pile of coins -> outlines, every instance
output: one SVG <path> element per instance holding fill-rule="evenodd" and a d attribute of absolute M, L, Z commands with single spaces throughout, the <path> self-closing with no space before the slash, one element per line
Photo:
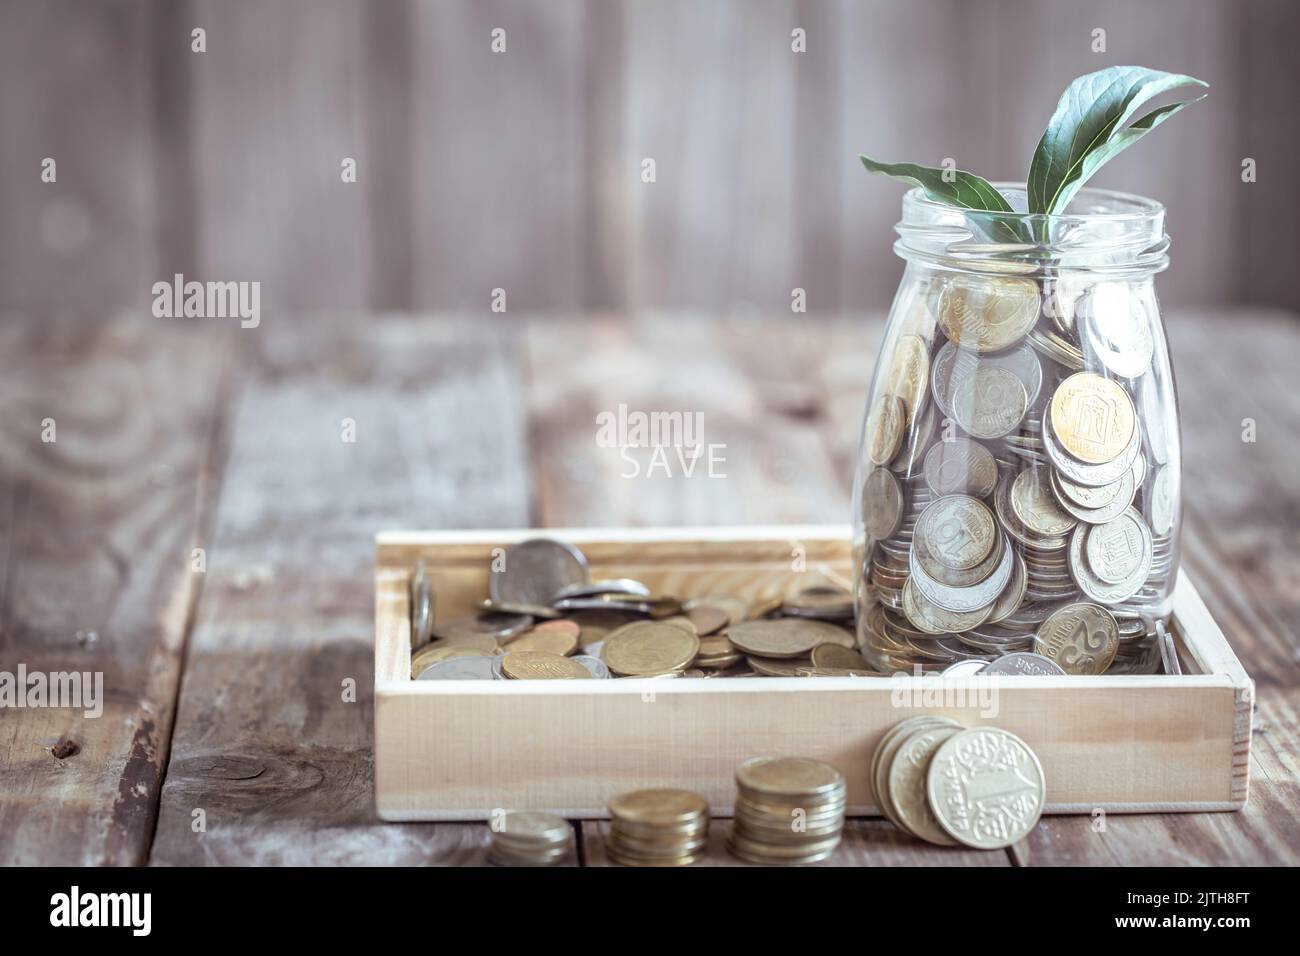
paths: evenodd
<path fill-rule="evenodd" d="M 807 758 L 776 758 L 760 757 L 745 761 L 736 769 L 737 796 L 728 847 L 732 854 L 749 862 L 786 865 L 810 863 L 828 858 L 840 843 L 847 797 L 845 781 L 841 773 L 831 765 Z"/>
<path fill-rule="evenodd" d="M 849 590 L 830 583 L 807 584 L 787 595 L 754 601 L 728 594 L 685 599 L 653 593 L 643 582 L 625 578 L 592 580 L 585 555 L 572 545 L 548 539 L 533 539 L 510 546 L 490 574 L 489 594 L 472 613 L 434 624 L 433 584 L 421 564 L 411 576 L 411 634 L 429 638 L 416 645 L 411 658 L 411 678 L 426 680 L 606 679 L 612 678 L 865 676 L 876 673 L 855 647 L 854 604 Z"/>
<path fill-rule="evenodd" d="M 573 827 L 563 818 L 550 813 L 526 811 L 515 811 L 502 815 L 499 828 L 494 828 L 488 856 L 489 861 L 500 866 L 523 866 L 536 867 L 558 865 L 573 856 L 575 843 Z"/>
<path fill-rule="evenodd" d="M 1036 280 L 996 275 L 935 275 L 893 319 L 898 328 L 877 377 L 863 438 L 859 522 L 866 548 L 861 559 L 859 630 L 864 655 L 879 671 L 941 670 L 965 661 L 991 661 L 1003 655 L 1033 651 L 1071 674 L 1152 672 L 1160 663 L 1155 626 L 1168 616 L 1174 575 L 1177 490 L 1176 439 L 1165 434 L 1167 409 L 1152 367 L 1154 339 L 1147 308 L 1123 284 L 1100 282 L 1069 298 L 1058 284 L 1047 297 Z"/>
<path fill-rule="evenodd" d="M 950 846 L 959 844 L 980 849 L 995 849 L 1010 846 L 1026 836 L 1036 825 L 1045 803 L 1046 786 L 1042 768 L 1034 752 L 1017 736 L 995 727 L 966 728 L 946 717 L 918 716 L 903 721 L 887 731 L 874 753 L 870 768 L 872 786 L 883 814 L 902 830 L 933 844 Z"/>
<path fill-rule="evenodd" d="M 697 794 L 681 789 L 647 789 L 621 794 L 609 803 L 611 822 L 607 851 L 611 861 L 628 866 L 685 866 L 696 862 L 706 850 L 710 818 L 708 803 Z"/>

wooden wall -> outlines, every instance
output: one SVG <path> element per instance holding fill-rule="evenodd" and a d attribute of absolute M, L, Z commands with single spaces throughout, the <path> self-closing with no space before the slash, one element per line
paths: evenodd
<path fill-rule="evenodd" d="M 1292 171 L 1300 140 L 1294 102 L 1300 5 L 1288 0 L 912 0 L 183 0 L 2 0 L 0 9 L 0 309 L 38 319 L 64 314 L 95 319 L 113 307 L 148 308 L 150 284 L 179 270 L 199 279 L 261 280 L 264 311 L 431 309 L 486 310 L 493 287 L 506 288 L 510 310 L 788 309 L 791 287 L 804 287 L 812 310 L 882 308 L 892 294 L 900 265 L 890 252 L 901 187 L 862 172 L 856 153 L 938 164 L 945 156 L 992 178 L 1019 178 L 1063 85 L 1079 73 L 1127 61 L 1189 72 L 1212 82 L 1211 97 L 1106 169 L 1097 183 L 1156 196 L 1168 204 L 1174 261 L 1161 293 L 1171 303 L 1260 302 L 1300 308 L 1294 269 L 1300 188 Z M 340 160 L 358 160 L 359 183 L 341 183 Z M 190 29 L 207 30 L 207 53 L 190 53 Z M 45 156 L 58 160 L 58 183 L 39 181 Z M 1241 183 L 1242 158 L 1257 159 L 1258 183 Z M 790 30 L 807 30 L 808 53 L 791 53 Z M 507 53 L 489 51 L 492 28 L 507 30 Z M 640 182 L 642 158 L 656 159 L 657 183 Z M 1089 50 L 1095 27 L 1106 29 L 1108 53 Z"/>

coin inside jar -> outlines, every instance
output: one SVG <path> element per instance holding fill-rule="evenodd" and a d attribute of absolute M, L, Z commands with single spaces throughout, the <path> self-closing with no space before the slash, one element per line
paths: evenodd
<path fill-rule="evenodd" d="M 995 352 L 1007 348 L 1025 336 L 1038 320 L 1041 309 L 1041 298 L 1037 283 L 1027 279 L 966 274 L 957 274 L 948 278 L 940 290 L 939 323 L 946 336 L 960 347 L 977 352 Z"/>
<path fill-rule="evenodd" d="M 895 395 L 882 394 L 867 419 L 866 428 L 868 454 L 873 464 L 883 466 L 888 464 L 897 454 L 906 429 L 907 414 L 904 402 Z"/>

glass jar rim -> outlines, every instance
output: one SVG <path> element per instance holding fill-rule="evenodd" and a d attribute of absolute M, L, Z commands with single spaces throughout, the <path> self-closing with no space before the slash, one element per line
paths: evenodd
<path fill-rule="evenodd" d="M 926 263 L 934 267 L 976 272 L 989 271 L 1045 276 L 1067 271 L 1087 272 L 1095 276 L 1135 277 L 1153 274 L 1167 268 L 1169 240 L 1164 230 L 1165 207 L 1160 202 L 1130 193 L 1090 188 L 1080 189 L 1063 215 L 1024 212 L 1027 190 L 1026 183 L 993 182 L 1014 209 L 1010 212 L 967 209 L 930 199 L 919 186 L 904 193 L 895 251 L 906 260 Z"/>
<path fill-rule="evenodd" d="M 1090 187 L 1083 187 L 1076 193 L 1065 213 L 1052 214 L 1034 213 L 1013 207 L 1013 212 L 1002 212 L 995 215 L 1009 221 L 1046 220 L 1056 223 L 1068 221 L 1085 222 L 1104 220 L 1108 222 L 1151 221 L 1164 216 L 1165 205 L 1155 199 L 1128 192 Z M 910 206 L 918 211 L 979 213 L 979 210 L 965 210 L 930 198 L 922 187 L 911 187 L 905 194 L 903 202 L 905 214 Z M 991 185 L 1010 201 L 1029 191 L 1026 182 L 992 181 Z M 1105 202 L 1127 211 L 1102 210 L 1095 208 L 1087 212 L 1069 211 L 1080 204 L 1090 202 L 1097 208 Z"/>

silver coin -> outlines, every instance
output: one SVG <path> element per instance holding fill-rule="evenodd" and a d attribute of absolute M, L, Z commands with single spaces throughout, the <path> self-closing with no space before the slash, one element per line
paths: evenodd
<path fill-rule="evenodd" d="M 508 679 L 504 673 L 503 668 L 504 655 L 499 656 L 494 656 L 491 660 L 491 670 L 492 678 L 496 680 L 503 680 Z"/>
<path fill-rule="evenodd" d="M 984 672 L 985 676 L 999 675 L 1012 676 L 1066 676 L 1066 671 L 1058 664 L 1049 658 L 1037 653 L 1029 652 L 1014 652 L 1000 656 L 988 664 Z"/>
<path fill-rule="evenodd" d="M 1092 352 L 1109 371 L 1122 378 L 1135 379 L 1143 375 L 1150 366 L 1154 351 L 1154 339 L 1146 309 L 1125 284 L 1114 282 L 1101 282 L 1088 290 L 1076 307 L 1076 323 L 1082 330 Z"/>
<path fill-rule="evenodd" d="M 1099 579 L 1109 585 L 1118 585 L 1130 580 L 1141 568 L 1145 560 L 1150 565 L 1152 550 L 1151 533 L 1137 515 L 1135 510 L 1130 509 L 1112 520 L 1094 527 L 1085 536 L 1084 550 L 1089 569 Z"/>
<path fill-rule="evenodd" d="M 1156 473 L 1152 486 L 1150 507 L 1151 529 L 1155 536 L 1163 537 L 1171 533 L 1176 520 L 1177 506 L 1177 469 L 1171 465 L 1162 465 Z"/>
<path fill-rule="evenodd" d="M 875 467 L 864 482 L 862 493 L 862 511 L 866 532 L 874 540 L 888 539 L 899 530 L 903 517 L 903 498 L 899 482 L 887 467 Z"/>
<path fill-rule="evenodd" d="M 953 417 L 964 430 L 974 437 L 986 440 L 1000 438 L 1017 429 L 1028 407 L 1028 399 L 1024 385 L 1014 373 L 1004 369 L 989 366 L 977 368 L 969 378 L 962 378 L 960 370 L 954 373 L 952 407 Z"/>
<path fill-rule="evenodd" d="M 418 680 L 494 680 L 493 663 L 496 657 L 484 656 L 482 657 L 461 657 L 435 662 L 419 674 Z"/>
<path fill-rule="evenodd" d="M 489 578 L 489 593 L 494 602 L 522 605 L 550 605 L 557 593 L 567 587 L 585 583 L 590 579 L 586 557 L 576 548 L 555 540 L 538 538 L 517 543 L 505 549 L 499 571 L 494 565 Z"/>
<path fill-rule="evenodd" d="M 1028 406 L 1033 406 L 1040 394 L 1043 376 L 1041 363 L 1033 349 L 1023 342 L 1003 353 L 984 354 L 977 357 L 959 349 L 950 340 L 940 349 L 934 360 L 930 386 L 933 400 L 946 417 L 955 419 L 952 408 L 954 370 L 960 365 L 972 372 L 977 367 L 993 367 L 1005 369 L 1015 375 L 1025 388 Z"/>
<path fill-rule="evenodd" d="M 966 677 L 981 673 L 987 666 L 987 661 L 978 658 L 962 659 L 941 671 L 941 676 L 948 677 Z"/>
<path fill-rule="evenodd" d="M 1007 585 L 993 604 L 987 623 L 997 623 L 1007 618 L 1019 607 L 1025 596 L 1028 580 L 1027 570 L 1022 557 L 1013 550 L 1014 558 L 1013 572 Z"/>
<path fill-rule="evenodd" d="M 430 640 L 435 612 L 433 590 L 425 570 L 423 561 L 418 561 L 412 577 L 409 590 L 411 609 L 410 641 L 412 649 L 419 647 Z"/>
<path fill-rule="evenodd" d="M 972 612 L 992 605 L 1007 585 L 1014 567 L 1014 551 L 1008 544 L 1002 548 L 1002 558 L 994 572 L 984 581 L 971 587 L 959 588 L 948 587 L 935 581 L 925 573 L 913 552 L 909 568 L 916 587 L 924 597 L 941 609 L 957 613 Z"/>
<path fill-rule="evenodd" d="M 1083 509 L 1095 509 L 1103 507 L 1111 502 L 1119 492 L 1122 479 L 1103 486 L 1089 486 L 1076 483 L 1061 474 L 1059 470 L 1053 469 L 1052 476 L 1053 491 L 1057 493 L 1059 499 L 1063 496 L 1070 502 Z M 1137 461 L 1143 458 L 1139 455 Z"/>
<path fill-rule="evenodd" d="M 934 403 L 926 400 L 924 410 L 917 425 L 903 436 L 900 449 L 888 466 L 893 471 L 905 476 L 915 474 L 917 463 L 930 445 L 937 423 L 938 417 Z"/>
<path fill-rule="evenodd" d="M 586 655 L 601 658 L 603 651 L 604 641 L 600 640 L 584 646 L 583 649 Z"/>
<path fill-rule="evenodd" d="M 995 459 L 985 446 L 968 438 L 955 438 L 951 441 L 941 441 L 934 444 L 926 454 L 923 467 L 924 479 L 929 489 L 939 496 L 966 494 L 978 498 L 986 498 L 996 487 L 998 471 Z"/>
<path fill-rule="evenodd" d="M 1068 554 L 1071 575 L 1085 596 L 1102 605 L 1116 605 L 1131 598 L 1139 592 L 1148 576 L 1152 562 L 1151 541 L 1149 533 L 1142 539 L 1144 550 L 1137 568 L 1130 577 L 1119 583 L 1111 584 L 1103 581 L 1095 575 L 1088 563 L 1085 551 L 1087 536 L 1095 527 L 1081 523 L 1071 536 Z M 1130 510 L 1136 519 L 1145 531 L 1145 525 L 1135 511 Z"/>
<path fill-rule="evenodd" d="M 1058 504 L 1074 518 L 1087 524 L 1100 525 L 1112 520 L 1121 514 L 1132 505 L 1135 493 L 1135 472 L 1131 468 L 1114 486 L 1116 492 L 1114 497 L 1106 504 L 1093 508 L 1081 507 L 1059 488 L 1059 474 L 1052 471 L 1052 488 Z"/>
<path fill-rule="evenodd" d="M 593 678 L 602 679 L 609 679 L 611 675 L 608 666 L 599 657 L 588 654 L 583 655 L 574 655 L 571 659 L 580 663 L 590 672 Z"/>
<path fill-rule="evenodd" d="M 652 593 L 649 587 L 640 581 L 628 578 L 620 578 L 577 583 L 562 588 L 553 595 L 555 600 L 571 598 L 589 597 L 604 594 L 616 594 L 649 597 Z"/>

